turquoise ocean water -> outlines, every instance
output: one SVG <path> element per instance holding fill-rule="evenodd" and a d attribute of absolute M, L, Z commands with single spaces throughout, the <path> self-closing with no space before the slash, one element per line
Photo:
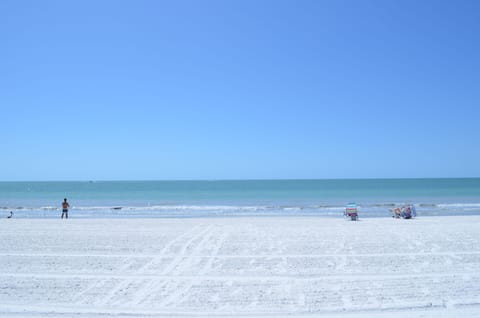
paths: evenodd
<path fill-rule="evenodd" d="M 359 204 L 361 217 L 389 217 L 389 208 L 407 203 L 416 205 L 419 215 L 465 215 L 480 214 L 480 178 L 459 178 L 457 179 L 369 179 L 339 180 L 260 180 L 226 181 L 118 181 L 58 182 L 0 182 L 0 216 L 14 212 L 15 217 L 43 218 L 60 217 L 60 202 L 66 197 L 71 205 L 70 217 L 169 217 L 279 215 L 311 215 L 341 217 L 345 204 L 352 202 Z"/>

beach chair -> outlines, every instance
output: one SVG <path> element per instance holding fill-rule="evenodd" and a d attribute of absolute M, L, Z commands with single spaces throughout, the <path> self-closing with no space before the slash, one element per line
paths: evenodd
<path fill-rule="evenodd" d="M 402 212 L 402 211 L 400 207 L 394 207 L 396 208 L 389 209 L 389 211 L 391 214 L 392 218 L 397 218 L 397 219 L 401 218 Z"/>
<path fill-rule="evenodd" d="M 410 219 L 416 217 L 416 210 L 414 205 L 412 204 L 408 204 L 410 205 L 405 205 L 402 211 L 402 218 L 406 219 Z"/>
<path fill-rule="evenodd" d="M 411 213 L 412 213 L 412 217 L 415 218 L 417 216 L 416 211 L 416 209 L 414 205 L 412 205 L 414 204 L 410 205 Z"/>
<path fill-rule="evenodd" d="M 412 217 L 411 210 L 410 206 L 404 206 L 402 209 L 401 217 L 404 219 L 411 219 Z"/>
<path fill-rule="evenodd" d="M 358 219 L 358 209 L 356 204 L 354 203 L 349 203 L 345 208 L 344 212 L 344 216 L 348 219 L 349 217 L 351 221 L 357 221 Z"/>

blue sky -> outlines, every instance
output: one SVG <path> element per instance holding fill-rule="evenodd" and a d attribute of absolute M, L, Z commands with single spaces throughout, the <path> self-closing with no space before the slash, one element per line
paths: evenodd
<path fill-rule="evenodd" d="M 1 131 L 0 180 L 237 179 L 290 178 L 480 177 L 480 40 L 480 1 L 276 1 L 6 1 L 0 1 L 0 89 Z"/>

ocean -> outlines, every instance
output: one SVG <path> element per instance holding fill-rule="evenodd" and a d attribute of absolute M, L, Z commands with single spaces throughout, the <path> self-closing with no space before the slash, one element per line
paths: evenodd
<path fill-rule="evenodd" d="M 0 217 L 6 217 L 12 210 L 16 218 L 55 218 L 61 215 L 61 202 L 67 197 L 71 207 L 68 215 L 73 218 L 185 217 L 240 216 L 271 216 L 306 215 L 311 216 L 342 217 L 344 206 L 352 201 L 359 205 L 360 217 L 389 217 L 391 207 L 407 204 L 412 204 L 416 206 L 418 216 L 467 215 L 480 215 L 480 178 L 448 178 L 444 179 L 371 179 L 301 180 L 241 180 L 183 181 L 91 181 L 51 182 L 0 182 Z"/>

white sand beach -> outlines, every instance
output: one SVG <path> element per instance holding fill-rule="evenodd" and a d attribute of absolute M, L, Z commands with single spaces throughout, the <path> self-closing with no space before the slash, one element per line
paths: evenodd
<path fill-rule="evenodd" d="M 411 220 L 398 220 L 387 218 L 373 218 L 352 222 L 341 219 L 314 217 L 273 217 L 158 219 L 4 219 L 0 220 L 0 317 L 208 317 L 297 317 L 480 317 L 480 216 L 457 216 L 453 217 L 428 217 Z"/>

